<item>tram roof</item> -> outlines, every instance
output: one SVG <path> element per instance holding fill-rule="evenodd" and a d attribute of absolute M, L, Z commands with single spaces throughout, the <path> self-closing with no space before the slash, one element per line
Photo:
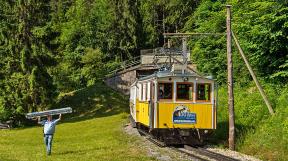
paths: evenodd
<path fill-rule="evenodd" d="M 153 78 L 157 78 L 172 77 L 195 77 L 211 80 L 215 80 L 211 77 L 213 76 L 199 76 L 198 74 L 186 72 L 187 73 L 182 73 L 167 71 L 159 71 L 151 75 L 143 77 L 137 80 L 140 81 L 141 81 Z"/>

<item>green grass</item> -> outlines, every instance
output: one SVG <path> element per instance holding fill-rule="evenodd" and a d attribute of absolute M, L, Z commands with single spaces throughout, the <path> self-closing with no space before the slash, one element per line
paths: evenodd
<path fill-rule="evenodd" d="M 144 149 L 139 148 L 137 139 L 124 133 L 123 126 L 127 121 L 127 115 L 126 111 L 128 110 L 127 99 L 121 95 L 102 85 L 97 85 L 69 93 L 59 98 L 58 106 L 61 107 L 70 106 L 77 111 L 72 115 L 63 115 L 64 119 L 56 128 L 56 132 L 54 136 L 52 151 L 52 156 L 46 156 L 43 140 L 42 127 L 38 126 L 29 128 L 24 128 L 9 130 L 0 130 L 0 160 L 3 161 L 18 160 L 22 161 L 45 160 L 55 160 L 80 161 L 103 160 L 154 160 L 154 158 L 147 157 Z"/>
<path fill-rule="evenodd" d="M 254 83 L 241 87 L 236 84 L 234 93 L 235 101 L 235 116 L 236 138 L 236 144 L 237 150 L 246 154 L 253 155 L 264 160 L 281 160 L 285 161 L 288 160 L 288 98 L 288 86 L 281 86 L 281 87 L 269 84 L 262 83 L 276 113 L 273 117 L 270 115 L 266 106 Z M 216 132 L 214 136 L 217 141 L 219 146 L 228 146 L 227 140 L 228 136 L 228 122 L 227 89 L 223 87 L 219 89 L 218 122 L 218 124 Z"/>

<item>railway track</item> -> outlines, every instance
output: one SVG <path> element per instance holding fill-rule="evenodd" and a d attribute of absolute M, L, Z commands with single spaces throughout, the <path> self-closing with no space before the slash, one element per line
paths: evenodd
<path fill-rule="evenodd" d="M 198 147 L 193 147 L 188 145 L 184 145 L 184 149 L 186 149 L 190 151 L 196 152 L 196 153 L 207 157 L 215 160 L 224 161 L 240 161 L 238 160 L 233 158 L 217 153 L 210 151 L 204 148 Z"/>
<path fill-rule="evenodd" d="M 148 133 L 142 130 L 138 129 L 138 130 L 140 134 L 145 136 L 145 138 L 154 144 L 160 147 L 166 147 L 166 146 L 171 149 L 185 154 L 189 156 L 194 160 L 201 161 L 207 161 L 211 160 L 222 161 L 239 161 L 239 160 L 217 153 L 210 151 L 204 148 L 198 147 L 194 147 L 187 145 L 185 145 L 182 147 L 168 146 L 164 143 L 151 137 L 152 136 Z"/>
<path fill-rule="evenodd" d="M 167 145 L 165 143 L 155 139 L 150 136 L 150 134 L 143 130 L 139 129 L 138 130 L 138 131 L 140 134 L 145 136 L 147 140 L 148 140 L 154 144 L 160 147 L 166 147 Z"/>
<path fill-rule="evenodd" d="M 202 157 L 199 156 L 195 154 L 190 151 L 188 151 L 183 148 L 169 147 L 175 151 L 179 151 L 177 152 L 183 153 L 191 157 L 193 160 L 198 161 L 209 161 L 209 159 Z"/>

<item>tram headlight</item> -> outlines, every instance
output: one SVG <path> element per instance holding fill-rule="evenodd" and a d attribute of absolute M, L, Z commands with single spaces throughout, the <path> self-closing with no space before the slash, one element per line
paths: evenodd
<path fill-rule="evenodd" d="M 183 81 L 185 82 L 188 81 L 188 77 L 183 77 Z"/>

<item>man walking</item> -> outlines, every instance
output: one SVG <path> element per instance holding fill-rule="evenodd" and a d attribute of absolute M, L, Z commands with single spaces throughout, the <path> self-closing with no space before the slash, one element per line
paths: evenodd
<path fill-rule="evenodd" d="M 60 114 L 58 119 L 54 120 L 52 120 L 52 116 L 50 115 L 47 116 L 47 120 L 45 120 L 41 121 L 40 115 L 38 118 L 38 124 L 44 125 L 43 134 L 44 132 L 44 142 L 46 146 L 46 149 L 47 155 L 51 155 L 52 142 L 54 133 L 55 133 L 55 127 L 57 123 L 61 120 L 61 114 Z"/>

